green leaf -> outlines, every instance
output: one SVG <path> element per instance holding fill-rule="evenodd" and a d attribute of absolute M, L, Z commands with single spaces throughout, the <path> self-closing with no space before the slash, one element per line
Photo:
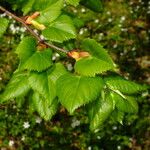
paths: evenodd
<path fill-rule="evenodd" d="M 18 56 L 20 59 L 22 63 L 26 61 L 31 55 L 32 57 L 32 55 L 36 50 L 36 40 L 32 37 L 24 37 L 18 46 L 15 52 L 17 52 L 15 53 L 19 55 Z"/>
<path fill-rule="evenodd" d="M 56 93 L 55 86 L 53 82 L 48 76 L 47 72 L 38 73 L 34 72 L 35 73 L 31 73 L 28 80 L 29 80 L 29 84 L 32 88 L 35 91 L 39 93 L 43 97 L 49 101 L 49 103 L 53 103 L 52 102 L 55 98 L 56 97 Z"/>
<path fill-rule="evenodd" d="M 46 121 L 51 119 L 52 117 L 56 112 L 58 107 L 58 103 L 57 99 L 54 99 L 53 102 L 49 101 L 49 99 L 46 99 L 42 97 L 39 93 L 35 92 L 33 95 L 32 99 L 33 101 L 32 103 L 35 110 L 39 113 L 41 117 L 45 119 Z"/>
<path fill-rule="evenodd" d="M 3 94 L 2 95 L 2 101 L 4 101 L 17 97 L 23 96 L 29 91 L 30 87 L 28 83 L 28 73 L 19 72 L 14 74 L 13 75 L 11 79 L 6 87 L 6 88 Z"/>
<path fill-rule="evenodd" d="M 76 62 L 74 67 L 76 72 L 81 75 L 94 77 L 97 74 L 99 74 L 109 70 L 112 70 L 113 69 L 112 65 L 111 65 L 108 63 L 95 57 L 86 57 L 84 58 L 83 58 L 77 61 Z"/>
<path fill-rule="evenodd" d="M 55 83 L 56 83 L 57 79 L 61 76 L 67 73 L 67 72 L 64 66 L 60 63 L 56 63 L 54 67 L 52 68 L 54 69 L 50 69 L 48 73 L 48 77 Z"/>
<path fill-rule="evenodd" d="M 58 0 L 38 0 L 38 1 L 36 0 L 33 7 L 34 7 L 34 10 L 45 10 L 47 8 L 51 7 L 54 8 L 54 7 L 52 7 L 52 4 L 56 3 Z M 58 5 L 60 5 L 58 4 Z M 30 0 L 29 0 L 30 1 Z M 58 2 L 59 3 L 59 2 Z M 55 10 L 56 10 L 56 9 Z"/>
<path fill-rule="evenodd" d="M 25 16 L 29 11 L 31 11 L 32 10 L 35 0 L 27 0 L 25 4 L 22 8 L 22 11 Z"/>
<path fill-rule="evenodd" d="M 8 26 L 9 22 L 6 18 L 0 18 L 0 37 L 3 35 L 6 30 Z"/>
<path fill-rule="evenodd" d="M 39 52 L 36 48 L 36 43 L 35 39 L 34 39 L 31 37 L 25 37 L 20 43 L 16 50 L 16 52 L 18 55 L 20 59 L 19 71 L 20 70 L 27 69 L 27 70 L 42 71 L 46 69 L 52 65 L 52 53 L 51 49 L 47 48 L 48 49 L 44 49 L 40 51 Z"/>
<path fill-rule="evenodd" d="M 107 62 L 108 63 L 113 66 L 114 66 L 114 62 L 113 61 L 107 52 L 102 46 L 103 45 L 101 45 L 94 40 L 95 39 L 88 39 L 90 38 L 83 40 L 82 44 L 81 48 L 82 46 L 82 49 L 88 51 L 91 55 L 100 59 Z"/>
<path fill-rule="evenodd" d="M 115 91 L 119 91 L 123 93 L 128 95 L 129 94 L 135 94 L 145 90 L 147 90 L 147 86 L 146 85 L 142 85 L 135 83 L 131 81 L 129 81 L 119 76 L 108 76 L 110 77 L 106 77 L 105 80 L 106 83 L 109 88 Z"/>
<path fill-rule="evenodd" d="M 66 0 L 67 4 L 74 5 L 72 6 L 77 6 L 79 4 L 80 0 Z"/>
<path fill-rule="evenodd" d="M 82 4 L 88 8 L 96 12 L 101 12 L 103 9 L 102 1 L 100 0 L 82 0 L 81 3 Z"/>
<path fill-rule="evenodd" d="M 59 100 L 64 107 L 72 114 L 74 111 L 74 110 L 83 105 L 89 103 L 89 102 L 95 100 L 100 94 L 101 89 L 102 91 L 103 85 L 103 80 L 99 77 L 91 78 L 89 77 L 77 76 L 70 74 L 65 74 L 58 79 L 56 83 L 57 89 L 57 95 L 59 99 Z"/>
<path fill-rule="evenodd" d="M 48 40 L 63 43 L 61 42 L 66 41 L 70 39 L 74 39 L 76 37 L 76 33 L 72 20 L 70 19 L 71 18 L 65 15 L 63 15 L 59 17 L 56 21 L 52 23 L 44 30 L 43 31 L 42 33 L 44 37 L 46 37 Z"/>
<path fill-rule="evenodd" d="M 116 109 L 112 112 L 111 117 L 111 119 L 116 122 L 120 122 L 118 123 L 123 124 L 124 112 L 120 111 L 117 109 Z"/>
<path fill-rule="evenodd" d="M 41 51 L 37 51 L 34 53 L 33 54 L 33 55 L 26 60 L 22 67 L 24 69 L 30 70 L 39 71 L 39 72 L 44 70 L 48 68 L 52 65 L 52 53 L 51 49 L 47 49 L 49 48 L 45 49 Z"/>
<path fill-rule="evenodd" d="M 108 96 L 107 95 L 105 100 L 99 99 L 95 102 L 92 104 L 91 105 L 90 115 L 93 115 L 89 117 L 91 118 L 90 124 L 90 128 L 92 131 L 96 131 L 98 129 L 102 128 L 102 127 L 104 123 L 108 118 L 113 110 L 113 101 L 108 97 L 110 96 Z M 96 107 L 96 111 L 92 111 L 95 109 Z"/>
<path fill-rule="evenodd" d="M 137 98 L 129 96 L 124 96 L 124 98 L 116 93 L 112 92 L 111 91 L 111 96 L 114 101 L 115 99 L 116 107 L 119 111 L 130 113 L 137 113 L 138 111 L 138 105 L 135 99 Z"/>
<path fill-rule="evenodd" d="M 63 0 L 57 0 L 59 1 L 55 1 L 57 2 L 51 5 L 47 8 L 44 10 L 40 12 L 40 16 L 37 18 L 37 22 L 38 21 L 43 24 L 47 25 L 53 21 L 61 14 L 61 10 L 63 7 Z"/>

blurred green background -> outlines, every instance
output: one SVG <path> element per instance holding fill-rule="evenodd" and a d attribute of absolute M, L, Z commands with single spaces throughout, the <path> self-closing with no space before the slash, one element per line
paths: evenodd
<path fill-rule="evenodd" d="M 1 150 L 32 150 L 36 149 L 41 150 L 63 150 L 61 149 L 70 150 L 150 150 L 150 101 L 148 91 L 138 96 L 139 112 L 135 115 L 126 115 L 122 125 L 110 121 L 105 124 L 104 130 L 95 133 L 91 133 L 88 126 L 88 120 L 83 109 L 79 109 L 76 111 L 74 116 L 70 116 L 63 107 L 59 111 L 53 118 L 52 121 L 44 121 L 35 113 L 33 114 L 27 105 L 22 106 L 19 102 L 12 101 L 6 104 L 0 105 L 0 146 Z M 118 66 L 120 74 L 127 78 L 137 82 L 149 84 L 150 80 L 149 68 L 150 66 L 149 56 L 150 46 L 149 40 L 150 30 L 149 17 L 150 19 L 150 1 L 146 0 L 104 0 L 101 13 L 97 13 L 81 5 L 76 8 L 70 6 L 66 8 L 68 14 L 72 17 L 79 34 L 77 38 L 76 45 L 78 45 L 83 38 L 88 37 L 93 38 L 99 42 L 107 49 Z M 14 51 L 21 38 L 26 34 L 24 28 L 14 21 L 11 20 L 9 27 L 3 38 L 0 38 L 0 92 L 3 91 L 13 72 L 17 68 L 18 60 Z M 73 46 L 66 42 L 66 47 L 71 49 Z"/>

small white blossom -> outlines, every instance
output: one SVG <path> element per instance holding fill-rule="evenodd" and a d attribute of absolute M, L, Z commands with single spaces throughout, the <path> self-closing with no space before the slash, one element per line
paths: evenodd
<path fill-rule="evenodd" d="M 2 77 L 0 77 L 0 82 L 2 79 Z"/>
<path fill-rule="evenodd" d="M 122 24 L 119 24 L 118 27 L 122 27 Z"/>
<path fill-rule="evenodd" d="M 84 32 L 83 29 L 80 29 L 79 33 L 81 36 Z"/>
<path fill-rule="evenodd" d="M 43 120 L 39 117 L 36 118 L 36 123 L 40 124 L 42 121 Z"/>
<path fill-rule="evenodd" d="M 150 14 L 150 11 L 147 11 L 147 14 Z"/>
<path fill-rule="evenodd" d="M 21 32 L 25 32 L 26 30 L 26 28 L 25 27 L 21 27 L 20 30 Z"/>
<path fill-rule="evenodd" d="M 93 22 L 98 23 L 99 23 L 99 19 L 97 19 Z"/>
<path fill-rule="evenodd" d="M 45 39 L 43 35 L 40 35 L 40 37 L 43 41 Z"/>
<path fill-rule="evenodd" d="M 106 14 L 109 15 L 112 13 L 109 11 L 107 11 Z"/>
<path fill-rule="evenodd" d="M 117 149 L 120 150 L 121 150 L 121 146 L 117 146 Z"/>
<path fill-rule="evenodd" d="M 82 8 L 81 11 L 82 13 L 86 12 L 85 8 Z"/>
<path fill-rule="evenodd" d="M 24 141 L 25 140 L 25 136 L 22 136 L 21 141 Z"/>
<path fill-rule="evenodd" d="M 12 19 L 12 16 L 8 16 L 9 19 Z"/>
<path fill-rule="evenodd" d="M 92 150 L 92 147 L 90 146 L 89 145 L 88 150 Z"/>
<path fill-rule="evenodd" d="M 134 13 L 132 9 L 130 12 L 132 15 Z"/>
<path fill-rule="evenodd" d="M 0 15 L 1 17 L 5 17 L 6 15 L 6 13 L 4 13 Z"/>
<path fill-rule="evenodd" d="M 12 140 L 9 141 L 9 145 L 11 148 L 14 144 L 14 141 Z"/>
<path fill-rule="evenodd" d="M 126 32 L 129 30 L 125 28 L 122 28 L 121 31 Z"/>
<path fill-rule="evenodd" d="M 74 118 L 72 121 L 71 126 L 72 128 L 76 128 L 75 127 L 80 125 L 80 121 Z"/>
<path fill-rule="evenodd" d="M 121 17 L 121 22 L 125 21 L 126 17 L 124 16 Z"/>
<path fill-rule="evenodd" d="M 114 43 L 113 48 L 117 48 L 118 46 L 119 45 L 115 44 Z"/>
<path fill-rule="evenodd" d="M 56 57 L 60 57 L 60 54 L 56 53 L 55 55 Z"/>
<path fill-rule="evenodd" d="M 99 33 L 99 36 L 104 36 L 104 33 Z"/>
<path fill-rule="evenodd" d="M 72 64 L 67 64 L 67 68 L 70 72 L 71 70 L 72 72 L 73 68 Z"/>
<path fill-rule="evenodd" d="M 112 18 L 110 18 L 109 17 L 108 22 L 112 22 Z"/>
<path fill-rule="evenodd" d="M 77 10 L 75 9 L 72 11 L 75 13 L 77 13 Z"/>
<path fill-rule="evenodd" d="M 97 136 L 97 139 L 101 139 L 101 137 L 99 136 Z"/>
<path fill-rule="evenodd" d="M 113 130 L 117 130 L 117 126 L 113 126 L 112 128 Z"/>
<path fill-rule="evenodd" d="M 24 122 L 23 127 L 26 129 L 30 127 L 30 126 L 29 122 Z"/>
<path fill-rule="evenodd" d="M 132 1 L 128 4 L 133 5 L 133 1 Z"/>
<path fill-rule="evenodd" d="M 53 62 L 55 59 L 56 61 L 56 56 L 55 55 L 53 56 L 52 57 Z"/>
<path fill-rule="evenodd" d="M 135 51 L 136 49 L 136 47 L 134 47 L 130 50 Z"/>

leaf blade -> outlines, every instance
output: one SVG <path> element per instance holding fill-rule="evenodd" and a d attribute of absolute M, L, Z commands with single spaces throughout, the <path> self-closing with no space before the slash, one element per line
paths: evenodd
<path fill-rule="evenodd" d="M 88 77 L 76 76 L 69 74 L 65 74 L 58 79 L 56 83 L 57 93 L 57 97 L 58 95 L 59 100 L 64 107 L 71 113 L 73 113 L 75 109 L 76 109 L 81 106 L 91 101 L 96 99 L 99 95 L 100 92 L 103 87 L 103 81 L 102 79 L 97 77 L 93 78 Z"/>
<path fill-rule="evenodd" d="M 3 94 L 2 95 L 2 101 L 5 101 L 16 97 L 23 96 L 30 90 L 30 87 L 28 83 L 28 73 L 18 72 L 14 74 L 13 75 L 11 79 L 6 87 L 6 88 Z"/>
<path fill-rule="evenodd" d="M 52 103 L 47 99 L 44 99 L 39 93 L 35 92 L 32 97 L 32 105 L 33 109 L 34 109 L 39 113 L 41 117 L 45 119 L 47 121 L 51 119 L 52 117 L 56 112 L 58 107 L 58 103 L 57 99 L 54 99 Z"/>
<path fill-rule="evenodd" d="M 8 26 L 9 22 L 6 18 L 0 18 L 0 37 L 4 34 Z"/>
<path fill-rule="evenodd" d="M 97 74 L 99 74 L 113 69 L 112 65 L 111 65 L 108 63 L 104 61 L 94 57 L 85 57 L 87 58 L 83 58 L 79 60 L 76 62 L 74 67 L 76 72 L 81 75 L 94 77 Z"/>
<path fill-rule="evenodd" d="M 107 52 L 102 46 L 103 45 L 101 45 L 94 40 L 95 39 L 88 39 L 90 38 L 83 40 L 82 45 L 81 44 L 82 49 L 87 51 L 93 56 L 104 61 L 105 61 L 111 65 L 114 66 L 114 62 L 113 61 Z"/>
<path fill-rule="evenodd" d="M 42 31 L 43 36 L 50 40 L 51 41 L 53 41 L 61 43 L 68 40 L 73 39 L 76 37 L 76 33 L 72 20 L 70 19 L 71 18 L 65 15 L 63 15 L 59 17 L 56 21 L 49 25 L 46 29 Z"/>

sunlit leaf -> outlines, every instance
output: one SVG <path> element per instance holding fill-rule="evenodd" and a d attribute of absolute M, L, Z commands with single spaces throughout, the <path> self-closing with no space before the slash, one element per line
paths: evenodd
<path fill-rule="evenodd" d="M 47 25 L 53 21 L 61 14 L 61 10 L 63 7 L 63 0 L 59 0 L 57 1 L 55 2 L 57 3 L 54 3 L 44 10 L 40 12 L 40 16 L 37 18 L 37 22 L 38 21 L 43 24 Z"/>
<path fill-rule="evenodd" d="M 77 6 L 79 4 L 80 0 L 66 0 L 67 4 L 74 5 L 72 6 Z"/>
<path fill-rule="evenodd" d="M 56 113 L 58 106 L 58 100 L 56 99 L 55 98 L 51 104 L 51 100 L 50 102 L 49 99 L 46 99 L 42 97 L 39 93 L 35 92 L 32 97 L 32 101 L 33 101 L 32 103 L 34 108 L 32 109 L 35 109 L 40 115 L 40 116 L 46 120 L 50 120 L 55 113 Z"/>
<path fill-rule="evenodd" d="M 148 87 L 145 85 L 141 85 L 125 79 L 119 76 L 108 76 L 110 77 L 106 77 L 105 80 L 105 81 L 107 85 L 110 89 L 119 91 L 125 94 L 133 94 L 138 93 L 147 89 Z"/>
<path fill-rule="evenodd" d="M 76 37 L 76 32 L 72 21 L 68 16 L 64 15 L 63 15 L 59 17 L 56 21 L 51 24 L 44 30 L 43 31 L 42 33 L 44 36 L 45 37 L 49 40 L 51 41 L 60 42 L 60 43 L 64 41 L 66 41 L 70 39 L 72 39 Z"/>
<path fill-rule="evenodd" d="M 3 35 L 7 28 L 9 23 L 8 19 L 4 18 L 0 18 L 0 37 Z"/>
<path fill-rule="evenodd" d="M 9 100 L 16 97 L 23 96 L 29 91 L 30 87 L 28 83 L 28 73 L 18 72 L 19 73 L 14 73 L 11 79 L 6 87 L 4 92 L 1 97 L 2 98 L 2 102 L 3 101 Z"/>
<path fill-rule="evenodd" d="M 97 74 L 99 74 L 113 69 L 112 65 L 111 65 L 108 63 L 95 57 L 85 57 L 87 58 L 83 58 L 79 60 L 75 63 L 75 70 L 78 74 L 88 76 L 94 77 Z"/>
<path fill-rule="evenodd" d="M 49 103 L 53 103 L 52 102 L 56 96 L 56 92 L 55 87 L 53 82 L 48 76 L 47 72 L 38 73 L 34 72 L 35 73 L 31 73 L 28 80 L 29 80 L 29 84 L 32 88 L 33 90 L 37 92 L 43 97 L 49 101 Z"/>
<path fill-rule="evenodd" d="M 81 48 L 82 46 L 82 49 L 88 51 L 91 55 L 100 59 L 107 62 L 108 63 L 113 66 L 114 66 L 114 63 L 110 56 L 107 52 L 102 46 L 103 45 L 101 45 L 94 40 L 95 39 L 88 39 L 90 38 L 83 40 L 82 44 Z"/>
<path fill-rule="evenodd" d="M 91 118 L 90 124 L 90 128 L 93 132 L 94 131 L 98 129 L 101 129 L 104 124 L 104 123 L 108 118 L 113 110 L 113 101 L 108 97 L 110 96 L 106 96 L 106 99 L 105 100 L 99 99 L 95 101 L 97 102 L 92 103 L 91 106 L 90 110 L 88 111 L 90 111 L 90 115 L 93 115 L 89 117 Z M 95 109 L 96 107 L 96 111 L 93 111 Z M 92 114 L 91 112 L 92 111 Z"/>
<path fill-rule="evenodd" d="M 57 84 L 57 93 L 59 100 L 64 107 L 71 113 L 73 113 L 75 109 L 76 109 L 81 106 L 94 100 L 100 95 L 100 91 L 102 90 L 103 86 L 103 80 L 99 77 L 92 78 L 90 77 L 77 76 L 69 74 L 66 74 L 62 76 L 57 80 L 56 86 Z"/>

